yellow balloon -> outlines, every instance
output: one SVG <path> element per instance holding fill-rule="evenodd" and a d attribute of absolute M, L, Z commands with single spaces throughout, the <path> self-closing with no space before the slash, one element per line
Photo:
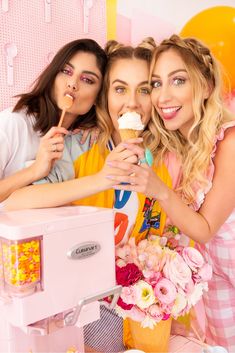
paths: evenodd
<path fill-rule="evenodd" d="M 205 10 L 199 13 L 189 20 L 183 28 L 180 34 L 183 37 L 194 37 L 205 43 L 210 49 L 216 58 L 220 61 L 224 75 L 224 81 L 227 89 L 235 89 L 235 7 L 225 6 L 217 6 Z"/>

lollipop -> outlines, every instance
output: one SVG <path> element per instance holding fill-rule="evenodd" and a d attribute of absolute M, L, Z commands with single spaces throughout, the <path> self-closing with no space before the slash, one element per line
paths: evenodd
<path fill-rule="evenodd" d="M 60 119 L 58 125 L 58 127 L 61 127 L 63 122 L 64 116 L 66 111 L 72 106 L 74 98 L 71 95 L 67 94 L 63 97 L 63 98 L 61 102 L 62 111 Z"/>

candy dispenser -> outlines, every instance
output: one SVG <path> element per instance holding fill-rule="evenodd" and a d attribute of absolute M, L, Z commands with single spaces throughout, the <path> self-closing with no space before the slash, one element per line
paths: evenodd
<path fill-rule="evenodd" d="M 9 295 L 18 296 L 22 296 L 33 293 L 37 288 L 38 285 L 41 290 L 41 244 L 42 237 L 33 237 L 33 238 L 22 240 L 17 241 L 1 238 L 2 258 L 2 270 L 3 286 L 5 290 Z"/>
<path fill-rule="evenodd" d="M 99 299 L 114 294 L 113 306 L 118 298 L 120 287 L 115 285 L 115 268 L 113 210 L 93 207 L 75 206 L 57 208 L 8 212 L 0 214 L 0 342 L 0 353 L 11 353 L 66 352 L 70 350 L 84 353 L 82 326 L 99 318 Z"/>

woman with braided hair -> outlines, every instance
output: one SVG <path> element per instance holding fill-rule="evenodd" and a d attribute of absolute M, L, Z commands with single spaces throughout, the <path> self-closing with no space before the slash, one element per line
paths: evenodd
<path fill-rule="evenodd" d="M 211 54 L 209 49 L 197 40 L 190 38 L 181 39 L 178 35 L 174 35 L 165 40 L 156 48 L 151 65 L 152 89 L 151 98 L 155 109 L 154 116 L 160 135 L 160 140 L 157 148 L 159 163 L 164 160 L 172 174 L 172 178 L 177 180 L 177 188 L 172 190 L 152 172 L 148 165 L 129 165 L 119 162 L 112 162 L 112 166 L 126 171 L 126 177 L 112 176 L 117 184 L 114 188 L 142 192 L 146 195 L 157 199 L 168 216 L 171 223 L 175 225 L 185 234 L 195 241 L 207 261 L 212 265 L 213 271 L 212 279 L 209 283 L 209 290 L 204 296 L 206 316 L 206 339 L 209 344 L 216 344 L 226 347 L 230 353 L 235 352 L 235 259 L 234 255 L 235 247 L 235 164 L 233 160 L 235 155 L 235 122 L 234 117 L 223 105 L 221 93 L 221 81 L 218 64 Z M 120 180 L 129 184 L 119 184 Z"/>

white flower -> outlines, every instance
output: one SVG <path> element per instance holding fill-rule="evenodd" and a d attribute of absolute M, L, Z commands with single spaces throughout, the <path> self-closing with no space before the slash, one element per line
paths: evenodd
<path fill-rule="evenodd" d="M 154 303 L 155 302 L 155 298 L 152 286 L 146 282 L 142 280 L 140 280 L 133 286 L 135 286 L 137 290 L 136 303 L 139 308 L 144 309 L 148 307 Z"/>
<path fill-rule="evenodd" d="M 199 301 L 203 294 L 203 291 L 207 291 L 208 289 L 208 284 L 206 283 L 198 283 L 200 284 L 195 284 L 194 288 L 188 299 L 188 303 L 190 307 L 193 306 Z"/>
<path fill-rule="evenodd" d="M 156 324 L 155 320 L 150 317 L 151 316 L 146 315 L 146 317 L 144 319 L 141 323 L 141 327 L 146 328 L 148 328 L 153 329 Z"/>
<path fill-rule="evenodd" d="M 173 317 L 176 318 L 180 315 L 181 312 L 185 309 L 187 305 L 187 301 L 184 294 L 178 293 L 176 297 L 175 302 L 172 308 L 171 312 Z"/>

